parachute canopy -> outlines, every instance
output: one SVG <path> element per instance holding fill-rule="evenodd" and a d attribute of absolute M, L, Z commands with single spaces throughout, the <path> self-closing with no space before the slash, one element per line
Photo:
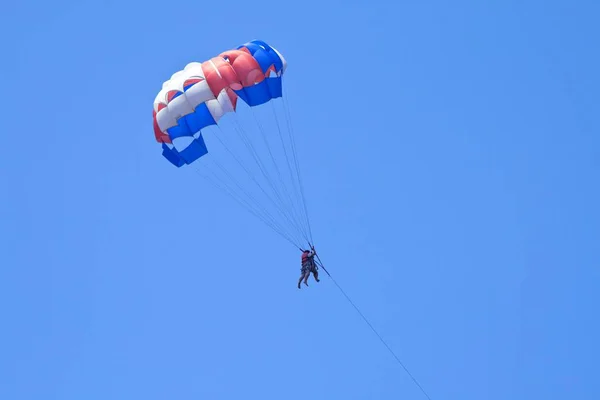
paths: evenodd
<path fill-rule="evenodd" d="M 229 196 L 268 226 L 298 248 L 312 244 L 312 235 L 304 193 L 290 115 L 282 85 L 282 78 L 287 66 L 286 60 L 277 50 L 261 40 L 253 40 L 203 62 L 191 62 L 165 82 L 154 101 L 153 122 L 155 138 L 162 146 L 162 155 L 177 168 L 189 164 L 197 174 L 223 193 Z M 208 152 L 208 144 L 211 148 L 211 157 L 204 157 Z M 244 123 L 245 113 L 249 117 Z"/>
<path fill-rule="evenodd" d="M 201 130 L 211 125 L 216 125 L 224 114 L 236 111 L 238 97 L 252 108 L 282 96 L 282 76 L 287 66 L 285 59 L 277 50 L 263 41 L 253 40 L 232 50 L 226 51 L 206 61 L 189 63 L 184 69 L 175 73 L 163 85 L 154 102 L 153 119 L 154 133 L 157 141 L 162 144 L 163 156 L 177 167 L 192 163 L 208 153 Z"/>

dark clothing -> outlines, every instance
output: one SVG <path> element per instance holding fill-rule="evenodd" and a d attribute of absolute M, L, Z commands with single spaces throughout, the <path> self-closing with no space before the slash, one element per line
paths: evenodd
<path fill-rule="evenodd" d="M 303 264 L 301 269 L 301 273 L 303 274 L 312 272 L 316 272 L 318 269 L 318 268 L 314 262 L 308 262 L 310 263 Z"/>
<path fill-rule="evenodd" d="M 308 270 L 312 272 L 313 270 L 317 270 L 318 268 L 315 263 L 314 259 L 314 255 L 310 256 L 307 256 L 305 252 L 302 257 L 301 267 L 302 265 L 301 271 L 304 272 Z"/>

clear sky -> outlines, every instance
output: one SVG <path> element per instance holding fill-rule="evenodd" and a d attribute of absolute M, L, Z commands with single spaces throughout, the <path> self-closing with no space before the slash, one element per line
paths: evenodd
<path fill-rule="evenodd" d="M 327 277 L 298 291 L 299 252 L 236 204 L 209 187 L 188 168 L 175 169 L 162 156 L 152 133 L 151 105 L 163 81 L 190 61 L 202 61 L 254 38 L 264 39 L 283 53 L 289 63 L 286 82 L 316 245 L 327 267 L 434 400 L 600 399 L 598 374 L 600 201 L 598 14 L 598 1 L 306 1 L 302 2 L 100 1 L 22 1 L 3 4 L 0 20 L 2 39 L 2 136 L 0 216 L 0 316 L 0 398 L 8 400 L 225 399 L 425 399 L 421 393 Z"/>

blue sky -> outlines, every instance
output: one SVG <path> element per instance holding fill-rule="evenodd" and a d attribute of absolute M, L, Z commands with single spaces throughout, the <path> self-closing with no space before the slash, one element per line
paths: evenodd
<path fill-rule="evenodd" d="M 230 200 L 197 179 L 190 169 L 176 169 L 163 159 L 152 132 L 150 107 L 163 81 L 190 61 L 202 61 L 256 37 L 271 43 L 287 57 L 286 83 L 316 244 L 326 266 L 434 399 L 598 399 L 600 392 L 596 371 L 600 327 L 597 321 L 600 218 L 598 113 L 599 105 L 597 1 L 412 2 L 348 1 L 281 3 L 157 1 L 138 2 L 94 1 L 47 2 L 25 0 L 4 5 L 1 18 L 2 48 L 2 158 L 0 309 L 0 399 L 310 399 L 425 398 L 329 280 L 297 291 L 299 252 Z"/>

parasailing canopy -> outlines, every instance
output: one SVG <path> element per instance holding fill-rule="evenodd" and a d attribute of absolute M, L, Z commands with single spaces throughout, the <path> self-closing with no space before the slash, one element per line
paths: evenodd
<path fill-rule="evenodd" d="M 156 141 L 161 144 L 163 157 L 176 167 L 193 166 L 198 174 L 235 200 L 263 222 L 298 248 L 312 247 L 312 236 L 297 152 L 288 105 L 284 100 L 283 76 L 287 68 L 287 62 L 280 52 L 262 40 L 253 40 L 233 49 L 227 50 L 203 62 L 190 62 L 163 84 L 154 101 L 153 126 Z M 218 129 L 213 135 L 206 135 L 212 128 Z M 216 148 L 208 142 L 212 139 Z"/>

